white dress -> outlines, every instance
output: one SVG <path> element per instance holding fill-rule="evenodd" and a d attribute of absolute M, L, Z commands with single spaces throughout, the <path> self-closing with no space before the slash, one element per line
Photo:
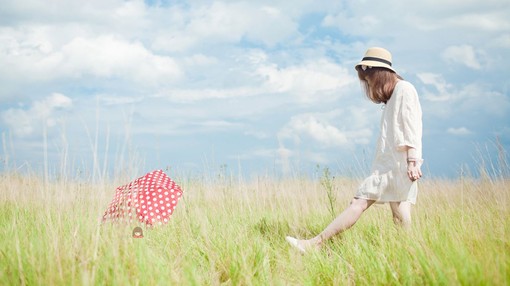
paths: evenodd
<path fill-rule="evenodd" d="M 389 202 L 398 202 L 407 201 L 415 204 L 418 190 L 417 181 L 413 182 L 407 177 L 407 157 L 406 146 L 412 147 L 416 149 L 419 160 L 418 164 L 422 164 L 422 113 L 421 108 L 416 90 L 413 85 L 406 81 L 400 80 L 396 85 L 391 97 L 385 106 L 383 110 L 380 127 L 380 135 L 378 141 L 370 176 L 365 179 L 359 187 L 355 197 L 364 199 L 373 200 L 380 203 Z"/>

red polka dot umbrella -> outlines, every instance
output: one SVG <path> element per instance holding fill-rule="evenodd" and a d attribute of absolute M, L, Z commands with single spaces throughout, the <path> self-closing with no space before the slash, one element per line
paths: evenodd
<path fill-rule="evenodd" d="M 163 224 L 167 223 L 182 195 L 182 189 L 161 170 L 156 170 L 141 177 L 126 185 L 118 187 L 113 200 L 103 216 L 103 222 L 108 220 L 119 221 L 126 221 L 130 222 L 137 220 L 148 225 Z"/>

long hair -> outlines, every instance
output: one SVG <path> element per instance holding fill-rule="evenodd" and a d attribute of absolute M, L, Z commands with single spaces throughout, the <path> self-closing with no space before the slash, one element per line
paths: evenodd
<path fill-rule="evenodd" d="M 366 96 L 373 102 L 378 104 L 381 103 L 385 103 L 390 99 L 398 79 L 402 80 L 403 78 L 394 72 L 386 68 L 374 67 L 363 70 L 361 66 L 357 66 L 356 69 L 358 73 L 358 77 L 364 90 Z M 370 78 L 371 85 L 368 84 L 367 78 Z"/>

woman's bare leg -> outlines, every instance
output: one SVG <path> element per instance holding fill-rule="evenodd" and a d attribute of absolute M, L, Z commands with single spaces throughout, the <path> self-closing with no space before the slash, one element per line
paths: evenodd
<path fill-rule="evenodd" d="M 324 242 L 332 237 L 337 234 L 341 233 L 346 230 L 353 226 L 357 221 L 365 210 L 372 205 L 375 201 L 372 200 L 358 199 L 355 198 L 348 207 L 329 224 L 320 234 L 313 238 L 308 240 L 299 240 L 298 242 L 303 248 L 316 247 L 320 247 Z"/>
<path fill-rule="evenodd" d="M 411 203 L 409 202 L 390 202 L 390 206 L 392 211 L 394 223 L 401 226 L 404 228 L 409 228 L 411 225 Z"/>

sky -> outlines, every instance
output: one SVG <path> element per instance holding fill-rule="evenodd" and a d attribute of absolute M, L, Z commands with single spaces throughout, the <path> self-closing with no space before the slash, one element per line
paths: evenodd
<path fill-rule="evenodd" d="M 70 176 L 86 174 L 98 179 L 128 171 L 139 175 L 154 169 L 191 174 L 237 174 L 246 177 L 271 176 L 292 176 L 315 173 L 325 168 L 344 176 L 363 175 L 369 171 L 379 130 L 381 107 L 365 98 L 354 68 L 369 47 L 378 46 L 390 50 L 393 56 L 393 66 L 401 76 L 417 88 L 423 112 L 423 169 L 426 177 L 453 178 L 476 173 L 482 164 L 497 175 L 510 147 L 510 4 L 505 0 L 423 0 L 410 5 L 403 1 L 347 1 L 305 0 L 214 1 L 34 0 L 0 0 L 0 97 L 1 169 Z"/>

